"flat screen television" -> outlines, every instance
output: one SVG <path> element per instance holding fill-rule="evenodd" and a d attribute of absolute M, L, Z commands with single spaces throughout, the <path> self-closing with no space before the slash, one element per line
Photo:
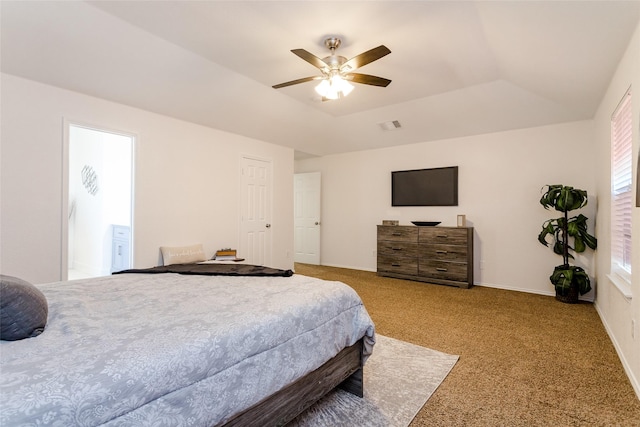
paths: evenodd
<path fill-rule="evenodd" d="M 448 167 L 434 168 L 414 170 L 396 171 L 391 171 L 392 191 L 392 206 L 458 206 L 458 166 Z"/>

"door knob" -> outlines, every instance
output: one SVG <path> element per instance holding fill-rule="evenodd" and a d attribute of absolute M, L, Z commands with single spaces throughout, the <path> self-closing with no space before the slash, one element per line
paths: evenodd
<path fill-rule="evenodd" d="M 271 224 L 266 224 L 266 228 L 270 228 L 271 226 Z"/>
<path fill-rule="evenodd" d="M 319 225 L 319 222 L 315 222 L 315 225 Z"/>

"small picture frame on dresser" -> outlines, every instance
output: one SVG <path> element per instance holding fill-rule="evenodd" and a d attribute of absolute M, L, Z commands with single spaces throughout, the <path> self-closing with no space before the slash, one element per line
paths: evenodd
<path fill-rule="evenodd" d="M 460 227 L 466 227 L 466 215 L 457 215 L 457 226 Z"/>

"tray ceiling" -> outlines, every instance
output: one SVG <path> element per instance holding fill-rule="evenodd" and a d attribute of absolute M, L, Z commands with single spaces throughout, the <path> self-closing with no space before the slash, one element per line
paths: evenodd
<path fill-rule="evenodd" d="M 640 19 L 640 2 L 618 1 L 524 1 L 481 2 L 381 1 L 370 2 L 281 1 L 113 1 L 97 2 L 63 1 L 1 2 L 1 67 L 4 72 L 238 134 L 294 148 L 302 154 L 321 155 L 376 148 L 592 118 L 617 65 Z M 338 53 L 348 58 L 384 43 L 393 53 L 358 70 L 363 73 L 386 77 L 393 81 L 387 88 L 359 85 L 344 99 L 322 103 L 316 96 L 312 82 L 275 90 L 271 85 L 317 74 L 318 70 L 289 51 L 300 47 L 322 58 L 329 53 L 322 41 L 328 36 L 339 36 L 343 41 Z M 398 120 L 402 128 L 385 132 L 379 123 Z"/>

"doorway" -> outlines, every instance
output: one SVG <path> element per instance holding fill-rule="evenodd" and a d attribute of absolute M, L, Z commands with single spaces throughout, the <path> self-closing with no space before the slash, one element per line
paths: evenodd
<path fill-rule="evenodd" d="M 68 240 L 67 267 L 69 280 L 110 275 L 114 271 L 130 268 L 132 249 L 132 196 L 133 158 L 134 136 L 75 124 L 68 124 Z"/>
<path fill-rule="evenodd" d="M 320 265 L 320 227 L 321 223 L 320 219 L 321 211 L 321 172 L 312 172 L 310 173 L 299 173 L 294 175 L 294 240 L 295 244 L 294 261 L 295 262 L 317 265 Z"/>

